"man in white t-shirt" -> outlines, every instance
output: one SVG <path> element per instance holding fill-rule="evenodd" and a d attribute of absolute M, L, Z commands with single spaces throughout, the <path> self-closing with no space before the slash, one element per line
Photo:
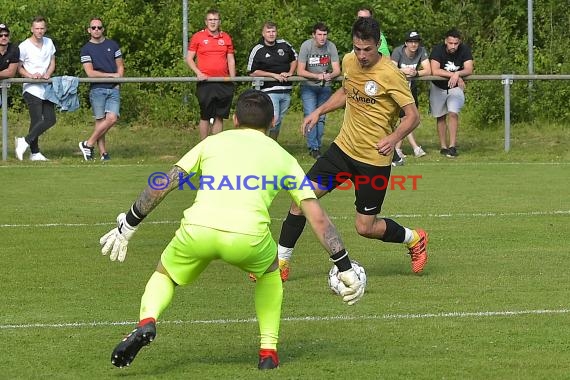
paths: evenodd
<path fill-rule="evenodd" d="M 16 155 L 19 160 L 23 160 L 23 154 L 30 147 L 32 161 L 46 161 L 47 159 L 40 151 L 38 142 L 39 136 L 56 123 L 55 105 L 45 98 L 46 83 L 23 83 L 23 97 L 29 109 L 30 119 L 30 127 L 27 137 L 17 137 L 15 147 Z M 56 50 L 52 40 L 44 36 L 47 30 L 45 17 L 37 16 L 33 20 L 31 26 L 32 35 L 19 45 L 20 57 L 19 73 L 23 78 L 38 79 L 49 79 L 55 70 L 55 54 Z"/>

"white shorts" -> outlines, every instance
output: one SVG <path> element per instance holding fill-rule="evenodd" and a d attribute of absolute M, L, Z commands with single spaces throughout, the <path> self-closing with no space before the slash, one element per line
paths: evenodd
<path fill-rule="evenodd" d="M 447 90 L 442 89 L 431 83 L 430 90 L 430 112 L 432 116 L 437 117 L 443 116 L 451 112 L 454 113 L 459 113 L 465 102 L 464 90 L 459 87 L 457 87 Z"/>

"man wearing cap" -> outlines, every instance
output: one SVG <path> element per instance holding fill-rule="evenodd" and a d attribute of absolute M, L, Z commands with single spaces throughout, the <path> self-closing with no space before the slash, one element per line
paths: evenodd
<path fill-rule="evenodd" d="M 19 61 L 20 53 L 19 48 L 10 42 L 10 32 L 8 28 L 5 24 L 0 24 L 0 79 L 5 79 L 14 77 L 17 71 Z M 0 97 L 0 105 L 2 104 Z"/>
<path fill-rule="evenodd" d="M 427 50 L 421 44 L 421 38 L 420 33 L 414 30 L 405 33 L 405 43 L 394 50 L 391 56 L 393 63 L 405 74 L 408 79 L 412 93 L 416 106 L 419 106 L 418 97 L 418 91 L 417 82 L 411 78 L 430 75 L 431 71 Z M 410 132 L 407 137 L 410 144 L 412 146 L 415 157 L 421 157 L 426 154 L 422 148 L 416 142 L 412 132 Z M 396 151 L 402 163 L 405 156 L 401 150 L 402 140 L 396 144 Z M 400 118 L 405 115 L 400 110 Z"/>
<path fill-rule="evenodd" d="M 445 156 L 451 158 L 457 157 L 456 140 L 459 121 L 459 113 L 465 103 L 464 90 L 465 84 L 463 77 L 473 74 L 473 58 L 470 47 L 462 43 L 460 32 L 454 28 L 446 32 L 444 43 L 435 46 L 432 50 L 430 60 L 432 75 L 448 78 L 449 79 L 432 81 L 430 89 L 430 104 L 431 114 L 437 118 L 437 125 L 441 148 L 440 153 Z M 446 135 L 449 130 L 449 145 Z"/>

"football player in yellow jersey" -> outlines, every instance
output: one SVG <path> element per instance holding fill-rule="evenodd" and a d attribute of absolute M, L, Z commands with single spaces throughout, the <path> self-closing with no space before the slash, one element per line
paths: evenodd
<path fill-rule="evenodd" d="M 345 106 L 344 118 L 340 132 L 326 153 L 317 160 L 306 175 L 315 183 L 315 193 L 319 198 L 337 188 L 346 190 L 354 185 L 356 214 L 355 226 L 358 233 L 367 238 L 406 245 L 411 258 L 411 268 L 414 273 L 421 273 L 427 261 L 428 234 L 422 229 L 411 229 L 400 225 L 392 219 L 379 217 L 387 187 L 376 181 L 381 178 L 387 183 L 390 177 L 392 157 L 396 144 L 419 125 L 419 114 L 405 76 L 392 63 L 389 56 L 379 54 L 380 27 L 375 18 L 360 18 L 356 20 L 352 27 L 353 51 L 344 56 L 342 66 L 344 78 L 342 87 L 333 94 L 330 99 L 305 118 L 302 125 L 303 133 L 313 127 L 320 116 Z M 278 248 L 278 253 L 282 281 L 288 280 L 293 249 L 304 228 L 306 218 L 297 205 L 293 204 L 282 226 Z M 401 109 L 405 113 L 398 127 L 394 129 Z"/>

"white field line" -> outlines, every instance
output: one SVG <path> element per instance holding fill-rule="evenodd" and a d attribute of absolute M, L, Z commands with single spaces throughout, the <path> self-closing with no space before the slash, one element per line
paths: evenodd
<path fill-rule="evenodd" d="M 392 314 L 361 316 L 315 316 L 293 317 L 285 317 L 280 320 L 287 322 L 316 322 L 339 321 L 393 320 L 426 319 L 457 318 L 477 318 L 500 317 L 512 317 L 532 315 L 543 315 L 566 314 L 570 313 L 570 309 L 560 309 L 556 310 L 544 309 L 538 310 L 502 311 L 460 312 L 431 313 L 421 314 Z M 116 322 L 108 321 L 103 321 L 97 322 L 44 323 L 18 324 L 10 324 L 0 325 L 0 330 L 30 329 L 37 328 L 48 328 L 52 329 L 65 328 L 104 327 L 112 326 L 133 325 L 137 323 L 136 321 L 120 321 Z M 160 321 L 159 324 L 219 325 L 236 324 L 256 323 L 258 321 L 254 318 L 248 318 L 246 319 L 224 319 L 202 320 L 170 320 Z"/>
<path fill-rule="evenodd" d="M 542 216 L 565 215 L 570 215 L 570 210 L 555 210 L 551 211 L 540 211 L 518 212 L 495 212 L 473 213 L 453 213 L 431 214 L 404 214 L 382 215 L 383 217 L 396 218 L 466 218 L 505 217 L 523 217 Z M 0 224 L 0 228 L 36 228 L 59 227 L 77 227 L 100 226 L 105 226 L 114 225 L 114 222 L 98 222 L 94 223 L 47 223 L 31 224 L 19 223 L 11 224 Z M 165 224 L 179 224 L 181 220 L 174 220 L 170 221 L 148 221 L 144 223 L 156 225 Z M 331 220 L 352 220 L 354 216 L 331 216 Z M 285 218 L 271 218 L 275 221 L 283 221 Z"/>
<path fill-rule="evenodd" d="M 62 166 L 58 165 L 58 160 L 53 160 L 51 164 L 49 162 L 41 165 L 13 165 L 6 163 L 0 164 L 0 169 L 20 169 L 24 170 L 31 169 L 39 169 L 68 168 L 94 169 L 101 168 L 107 169 L 110 167 L 114 168 L 133 167 L 145 168 L 146 167 L 156 168 L 162 166 L 168 171 L 171 166 L 171 164 L 167 162 L 163 163 L 147 163 L 141 164 L 137 163 L 127 164 L 108 164 L 100 165 L 78 164 L 73 164 Z M 565 166 L 570 165 L 570 162 L 560 161 L 562 162 L 460 162 L 454 161 L 452 166 L 522 166 L 526 165 L 533 166 Z M 442 166 L 441 162 L 437 161 L 435 162 L 415 162 L 413 166 Z M 299 163 L 303 167 L 311 167 L 313 163 Z"/>

